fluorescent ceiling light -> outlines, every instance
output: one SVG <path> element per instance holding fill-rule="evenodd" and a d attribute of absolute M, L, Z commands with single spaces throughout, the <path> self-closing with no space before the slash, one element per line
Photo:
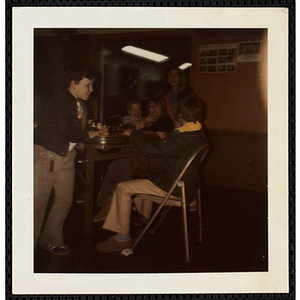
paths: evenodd
<path fill-rule="evenodd" d="M 121 49 L 121 50 L 128 53 L 145 58 L 151 60 L 158 62 L 163 62 L 169 59 L 168 57 L 163 55 L 146 50 L 132 46 L 126 46 Z"/>
<path fill-rule="evenodd" d="M 179 69 L 183 70 L 187 68 L 192 66 L 192 64 L 190 63 L 183 63 L 180 67 L 179 65 Z"/>

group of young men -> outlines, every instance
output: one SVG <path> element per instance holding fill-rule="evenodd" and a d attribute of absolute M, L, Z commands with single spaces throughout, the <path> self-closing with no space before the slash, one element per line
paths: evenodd
<path fill-rule="evenodd" d="M 74 159 L 76 155 L 76 147 L 94 137 L 109 134 L 106 127 L 99 130 L 86 130 L 87 110 L 84 104 L 89 98 L 93 90 L 93 83 L 96 75 L 93 70 L 83 66 L 73 65 L 65 71 L 63 79 L 64 86 L 61 92 L 52 97 L 48 103 L 42 120 L 35 130 L 34 165 L 34 235 L 35 247 L 40 247 L 58 255 L 66 255 L 70 253 L 70 248 L 64 244 L 63 228 L 65 220 L 71 208 L 73 201 L 75 170 Z M 161 158 L 162 166 L 161 171 L 142 179 L 130 180 L 118 183 L 114 191 L 109 209 L 103 228 L 117 233 L 105 242 L 97 243 L 96 247 L 97 251 L 105 253 L 120 251 L 125 248 L 131 248 L 130 225 L 130 218 L 132 206 L 132 196 L 141 193 L 149 193 L 161 196 L 165 196 L 176 178 L 193 153 L 202 145 L 208 143 L 202 125 L 204 110 L 203 102 L 190 90 L 183 87 L 179 87 L 180 77 L 178 68 L 169 71 L 167 79 L 171 88 L 170 93 L 166 95 L 165 100 L 168 116 L 172 119 L 175 129 L 159 139 L 149 141 L 144 133 L 135 128 L 126 129 L 123 135 L 128 135 L 132 143 L 146 156 L 152 158 Z M 148 219 L 152 211 L 152 202 L 136 198 L 136 205 L 139 211 Z M 52 190 L 54 194 L 54 202 L 45 221 L 45 214 Z M 189 178 L 188 188 L 199 178 Z M 179 192 L 176 188 L 174 194 Z"/>

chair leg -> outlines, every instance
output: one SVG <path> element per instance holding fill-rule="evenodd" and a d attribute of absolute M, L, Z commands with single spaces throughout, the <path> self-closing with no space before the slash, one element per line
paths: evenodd
<path fill-rule="evenodd" d="M 198 205 L 199 221 L 199 241 L 202 242 L 203 240 L 202 223 L 202 219 L 201 202 L 201 190 L 199 189 L 197 193 L 198 193 Z"/>
<path fill-rule="evenodd" d="M 151 231 L 152 236 L 154 234 L 156 230 L 165 218 L 169 212 L 172 207 L 173 206 L 169 206 L 167 207 L 163 207 L 165 208 L 163 212 L 161 213 L 160 218 L 157 223 Z"/>
<path fill-rule="evenodd" d="M 189 249 L 188 233 L 187 220 L 187 212 L 186 205 L 185 190 L 184 185 L 181 186 L 182 192 L 182 198 L 183 204 L 182 202 L 183 216 L 184 230 L 185 246 L 186 258 L 186 262 L 190 262 Z"/>
<path fill-rule="evenodd" d="M 141 239 L 152 224 L 159 213 L 165 204 L 170 195 L 170 193 L 168 193 L 164 200 L 159 206 L 155 212 L 152 216 L 147 224 L 138 237 L 134 242 L 131 248 L 133 250 Z"/>

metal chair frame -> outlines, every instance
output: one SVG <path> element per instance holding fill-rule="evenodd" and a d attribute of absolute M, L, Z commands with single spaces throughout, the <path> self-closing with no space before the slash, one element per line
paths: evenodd
<path fill-rule="evenodd" d="M 189 174 L 195 172 L 199 172 L 204 159 L 208 152 L 209 148 L 209 144 L 205 144 L 199 148 L 191 157 L 186 164 L 177 178 L 169 191 L 165 197 L 162 197 L 145 194 L 139 194 L 135 195 L 135 197 L 146 200 L 155 202 L 160 204 L 156 211 L 152 216 L 147 224 L 136 240 L 134 242 L 132 246 L 132 250 L 134 249 L 149 228 L 152 224 L 161 210 L 165 206 L 171 206 L 182 207 L 183 215 L 184 231 L 186 262 L 190 262 L 189 249 L 188 235 L 187 216 L 186 199 L 185 190 L 185 184 L 183 178 L 184 174 Z M 200 241 L 202 241 L 202 226 L 201 203 L 201 192 L 200 187 L 197 192 L 198 196 L 198 209 L 199 215 L 200 237 Z M 172 196 L 172 193 L 178 185 L 181 189 L 181 197 Z"/>

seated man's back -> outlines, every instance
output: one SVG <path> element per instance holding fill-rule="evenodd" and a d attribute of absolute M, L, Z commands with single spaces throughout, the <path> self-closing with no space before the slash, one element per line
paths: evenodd
<path fill-rule="evenodd" d="M 166 191 L 170 189 L 172 185 L 187 162 L 199 147 L 207 143 L 206 135 L 205 134 L 200 123 L 189 122 L 171 133 L 161 140 L 147 142 L 146 136 L 142 133 L 138 131 L 132 132 L 130 136 L 131 139 L 144 155 L 153 158 L 162 158 L 162 164 L 161 171 L 145 178 L 148 179 L 160 188 Z M 187 190 L 189 190 L 193 187 L 195 180 L 199 180 L 198 174 L 194 174 L 193 177 L 187 180 Z M 173 194 L 178 196 L 180 193 L 179 188 L 176 188 Z"/>

